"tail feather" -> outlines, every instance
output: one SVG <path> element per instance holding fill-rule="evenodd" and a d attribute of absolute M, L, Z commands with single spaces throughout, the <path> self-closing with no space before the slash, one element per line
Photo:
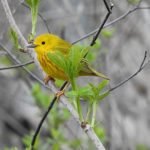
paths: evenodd
<path fill-rule="evenodd" d="M 93 67 L 90 67 L 87 61 L 84 61 L 83 67 L 79 73 L 79 76 L 96 76 L 101 77 L 107 80 L 110 80 L 108 77 L 98 72 L 93 69 L 91 68 Z"/>

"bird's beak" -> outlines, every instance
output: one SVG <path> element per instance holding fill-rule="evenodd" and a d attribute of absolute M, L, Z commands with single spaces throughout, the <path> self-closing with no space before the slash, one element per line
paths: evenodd
<path fill-rule="evenodd" d="M 38 46 L 39 45 L 32 44 L 30 44 L 26 47 L 29 48 L 34 48 Z"/>

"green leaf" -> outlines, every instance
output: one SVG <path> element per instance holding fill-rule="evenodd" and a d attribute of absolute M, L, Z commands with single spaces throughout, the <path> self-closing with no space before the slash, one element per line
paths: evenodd
<path fill-rule="evenodd" d="M 32 0 L 33 4 L 33 5 L 37 6 L 39 4 L 40 0 Z"/>
<path fill-rule="evenodd" d="M 128 1 L 133 3 L 141 1 L 139 0 L 128 0 Z"/>
<path fill-rule="evenodd" d="M 79 92 L 79 96 L 88 95 L 92 95 L 92 92 L 89 90 L 92 89 L 88 86 L 86 86 L 84 87 L 79 89 L 78 94 Z"/>
<path fill-rule="evenodd" d="M 76 97 L 80 96 L 79 95 L 79 92 L 77 91 L 71 91 L 64 94 L 66 95 L 66 96 L 71 98 Z"/>
<path fill-rule="evenodd" d="M 68 75 L 70 79 L 72 79 L 76 77 L 77 77 L 78 73 L 81 69 L 82 67 L 81 60 L 83 56 L 82 57 L 82 53 L 80 47 L 77 46 L 77 45 L 73 45 L 75 46 L 72 46 L 70 51 L 68 55 L 68 60 L 70 60 L 69 70 Z"/>
<path fill-rule="evenodd" d="M 101 94 L 97 99 L 97 100 L 101 100 L 105 97 L 110 94 L 109 90 L 108 92 Z"/>
<path fill-rule="evenodd" d="M 137 150 L 149 150 L 149 148 L 143 145 L 139 144 L 137 144 L 136 147 Z"/>
<path fill-rule="evenodd" d="M 32 7 L 32 3 L 31 0 L 25 0 L 28 4 L 31 8 Z"/>
<path fill-rule="evenodd" d="M 40 90 L 40 84 L 39 83 L 35 83 L 32 89 L 32 94 L 37 94 Z"/>
<path fill-rule="evenodd" d="M 66 67 L 67 63 L 66 58 L 61 52 L 58 51 L 54 53 L 49 52 L 48 54 L 47 52 L 47 55 L 49 59 L 50 60 L 55 64 L 57 64 L 55 65 L 65 71 L 67 71 L 67 65 Z"/>
<path fill-rule="evenodd" d="M 89 100 L 91 100 L 91 98 L 93 98 L 93 101 L 101 100 L 102 99 L 110 93 L 107 93 L 107 92 L 101 95 L 99 95 L 100 91 L 110 82 L 107 80 L 102 81 L 98 86 L 96 86 L 93 84 L 89 82 L 89 84 L 91 88 L 92 92 L 91 93 L 92 97 L 91 96 Z"/>
<path fill-rule="evenodd" d="M 51 53 L 47 53 L 48 58 L 55 64 L 56 64 L 56 66 L 62 69 L 68 77 L 69 77 L 70 81 L 75 78 L 76 78 L 83 65 L 83 63 L 85 62 L 81 61 L 85 53 L 87 53 L 91 47 L 87 47 L 87 48 L 81 50 L 79 46 L 75 45 L 73 45 L 70 50 L 68 56 L 64 56 L 61 52 Z"/>
<path fill-rule="evenodd" d="M 24 149 L 26 150 L 31 150 L 31 146 L 26 148 Z"/>
<path fill-rule="evenodd" d="M 107 31 L 103 29 L 101 33 L 102 33 L 102 36 L 108 38 L 112 36 L 114 34 L 115 30 L 111 29 L 113 30 Z"/>
<path fill-rule="evenodd" d="M 24 144 L 28 147 L 30 147 L 31 141 L 32 141 L 33 133 L 32 131 L 31 134 L 28 136 L 23 137 L 22 140 Z M 40 143 L 39 136 L 40 135 L 38 135 L 34 145 L 34 149 L 37 149 Z"/>
<path fill-rule="evenodd" d="M 100 84 L 99 84 L 97 88 L 98 88 L 98 92 L 100 92 L 107 84 L 108 86 L 109 81 L 107 80 L 102 81 Z"/>
<path fill-rule="evenodd" d="M 20 49 L 21 47 L 19 44 L 18 40 L 18 36 L 11 27 L 10 29 L 10 35 L 12 38 L 14 42 L 16 49 Z"/>
<path fill-rule="evenodd" d="M 59 133 L 60 132 L 56 129 L 52 128 L 51 131 L 53 138 L 56 139 L 58 137 Z"/>
<path fill-rule="evenodd" d="M 28 35 L 28 40 L 29 42 L 33 40 L 36 34 L 35 29 L 36 29 L 37 17 L 38 11 L 38 7 L 40 0 L 26 0 L 26 1 L 31 8 L 32 22 L 32 30 L 31 34 Z"/>
<path fill-rule="evenodd" d="M 93 94 L 93 95 L 97 95 L 98 91 L 97 93 L 97 89 L 95 85 L 89 82 L 89 84 L 92 90 Z"/>
<path fill-rule="evenodd" d="M 71 142 L 71 147 L 72 145 L 75 149 L 76 148 L 80 146 L 82 142 L 80 138 L 80 141 L 79 139 L 75 139 L 75 140 Z"/>
<path fill-rule="evenodd" d="M 90 101 L 94 101 L 95 100 L 93 96 L 94 95 L 82 95 L 81 97 L 86 100 Z"/>
<path fill-rule="evenodd" d="M 69 118 L 71 115 L 69 111 L 67 110 L 69 109 L 63 108 L 62 109 L 63 113 L 63 117 L 65 120 Z"/>
<path fill-rule="evenodd" d="M 95 132 L 97 133 L 98 137 L 102 138 L 102 137 L 106 136 L 105 129 L 101 127 L 95 126 L 94 129 Z"/>
<path fill-rule="evenodd" d="M 48 94 L 44 93 L 43 94 L 40 88 L 40 85 L 41 84 L 37 83 L 33 86 L 32 91 L 32 96 L 33 96 L 36 103 L 40 108 L 45 109 L 46 109 L 54 96 L 52 93 L 50 96 Z"/>
<path fill-rule="evenodd" d="M 61 146 L 59 143 L 56 143 L 52 145 L 52 150 L 59 150 Z"/>
<path fill-rule="evenodd" d="M 82 58 L 91 50 L 91 46 L 88 46 L 84 48 L 82 50 Z"/>
<path fill-rule="evenodd" d="M 92 47 L 93 49 L 98 50 L 100 48 L 101 44 L 100 40 L 98 38 L 95 43 Z"/>
<path fill-rule="evenodd" d="M 98 126 L 94 126 L 94 130 L 99 139 L 101 140 L 104 145 L 105 143 L 108 139 L 107 140 L 105 128 L 100 127 Z"/>
<path fill-rule="evenodd" d="M 96 57 L 96 53 L 90 52 L 89 51 L 86 57 L 86 59 L 89 61 L 87 62 L 91 62 L 94 61 Z"/>
<path fill-rule="evenodd" d="M 40 0 L 25 0 L 31 8 L 34 7 L 35 7 L 39 4 Z"/>

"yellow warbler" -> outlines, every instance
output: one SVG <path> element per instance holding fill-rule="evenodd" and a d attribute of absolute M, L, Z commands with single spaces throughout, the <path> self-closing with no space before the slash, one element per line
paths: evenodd
<path fill-rule="evenodd" d="M 60 51 L 63 55 L 67 56 L 69 52 L 72 45 L 69 43 L 58 37 L 58 36 L 47 33 L 42 35 L 41 35 L 36 38 L 34 42 L 34 43 L 29 45 L 28 48 L 34 48 L 37 54 L 37 58 L 40 63 L 41 66 L 44 71 L 47 75 L 47 76 L 45 79 L 45 84 L 50 79 L 56 78 L 61 80 L 65 80 L 65 81 L 69 80 L 69 79 L 62 69 L 58 67 L 48 59 L 47 54 L 49 52 L 55 53 L 56 51 Z M 102 74 L 97 72 L 89 66 L 88 62 L 86 61 L 85 60 L 85 64 L 82 69 L 79 73 L 79 76 L 96 76 L 101 77 L 105 79 L 109 80 L 109 78 Z"/>

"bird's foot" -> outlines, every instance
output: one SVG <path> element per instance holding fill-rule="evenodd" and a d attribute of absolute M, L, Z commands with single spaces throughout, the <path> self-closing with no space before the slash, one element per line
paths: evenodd
<path fill-rule="evenodd" d="M 50 80 L 54 82 L 55 82 L 55 79 L 51 77 L 48 75 L 44 78 L 44 83 L 47 84 L 48 84 L 48 83 Z"/>
<path fill-rule="evenodd" d="M 58 91 L 59 92 L 55 93 L 55 95 L 57 98 L 58 101 L 59 99 L 62 94 L 63 96 L 66 89 L 62 89 L 64 90 Z"/>

